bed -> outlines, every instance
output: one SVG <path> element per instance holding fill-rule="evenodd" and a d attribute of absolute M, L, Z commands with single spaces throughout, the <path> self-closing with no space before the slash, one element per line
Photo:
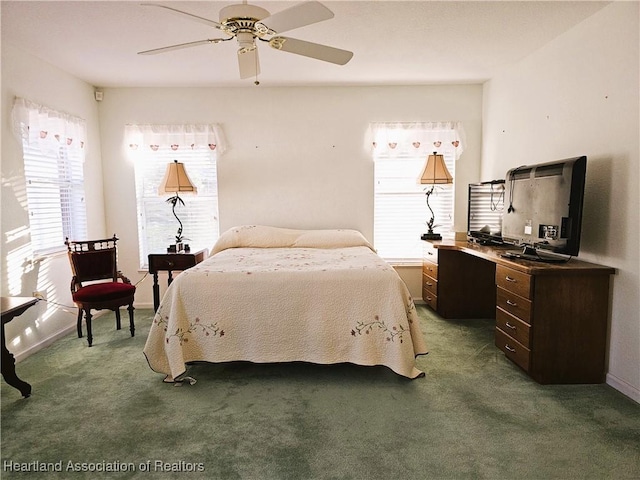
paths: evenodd
<path fill-rule="evenodd" d="M 414 304 L 405 284 L 392 267 L 376 254 L 369 242 L 357 230 L 298 230 L 255 225 L 245 225 L 230 229 L 221 235 L 206 260 L 178 275 L 167 289 L 155 314 L 143 352 L 152 370 L 165 375 L 165 382 L 179 382 L 186 377 L 187 365 L 193 362 L 213 362 L 249 361 L 256 363 L 289 362 L 306 362 L 318 364 L 350 363 L 363 366 L 384 365 L 399 375 L 412 379 L 425 375 L 415 367 L 416 357 L 428 353 Z"/>

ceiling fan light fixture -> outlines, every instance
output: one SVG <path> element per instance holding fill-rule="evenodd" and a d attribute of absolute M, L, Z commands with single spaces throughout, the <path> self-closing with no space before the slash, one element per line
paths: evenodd
<path fill-rule="evenodd" d="M 253 34 L 249 32 L 238 32 L 237 37 L 238 43 L 240 47 L 240 53 L 248 52 L 254 50 L 256 47 Z"/>

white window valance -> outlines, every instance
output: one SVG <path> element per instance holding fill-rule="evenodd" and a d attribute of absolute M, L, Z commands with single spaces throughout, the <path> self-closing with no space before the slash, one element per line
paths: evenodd
<path fill-rule="evenodd" d="M 137 149 L 144 146 L 156 150 L 160 147 L 169 146 L 173 150 L 206 146 L 220 154 L 226 150 L 226 144 L 221 126 L 217 124 L 188 124 L 166 125 L 129 125 L 125 126 L 125 143 L 132 149 Z"/>
<path fill-rule="evenodd" d="M 84 148 L 86 140 L 86 121 L 82 118 L 54 110 L 50 108 L 16 96 L 12 110 L 12 119 L 14 132 L 21 142 L 26 142 L 29 146 L 46 150 L 57 147 L 62 144 L 68 149 Z"/>
<path fill-rule="evenodd" d="M 415 122 L 413 123 L 371 123 L 366 134 L 365 146 L 374 156 L 385 155 L 416 154 L 422 156 L 434 152 L 442 153 L 446 150 L 454 150 L 456 161 L 465 149 L 465 136 L 462 122 Z"/>

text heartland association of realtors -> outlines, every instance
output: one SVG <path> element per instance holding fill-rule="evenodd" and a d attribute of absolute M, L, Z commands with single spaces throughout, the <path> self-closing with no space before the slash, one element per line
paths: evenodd
<path fill-rule="evenodd" d="M 168 462 L 160 460 L 148 460 L 140 463 L 112 461 L 88 462 L 59 461 L 55 462 L 42 462 L 40 461 L 18 462 L 3 460 L 3 471 L 8 472 L 124 472 L 133 472 L 137 471 L 146 472 L 204 472 L 205 468 L 204 464 L 200 462 Z"/>

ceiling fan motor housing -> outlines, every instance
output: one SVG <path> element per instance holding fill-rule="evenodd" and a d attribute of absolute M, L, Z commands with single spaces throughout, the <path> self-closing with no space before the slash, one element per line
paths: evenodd
<path fill-rule="evenodd" d="M 254 39 L 256 35 L 255 24 L 258 21 L 270 16 L 269 12 L 263 8 L 247 4 L 240 4 L 238 5 L 231 5 L 223 8 L 220 12 L 220 23 L 224 25 L 226 33 L 236 36 L 240 48 L 238 53 L 245 53 L 256 49 Z"/>
<path fill-rule="evenodd" d="M 257 6 L 246 4 L 239 4 L 237 5 L 232 5 L 222 8 L 219 15 L 220 23 L 225 24 L 235 21 L 239 23 L 243 20 L 247 20 L 255 22 L 266 18 L 271 14 L 266 10 Z"/>

